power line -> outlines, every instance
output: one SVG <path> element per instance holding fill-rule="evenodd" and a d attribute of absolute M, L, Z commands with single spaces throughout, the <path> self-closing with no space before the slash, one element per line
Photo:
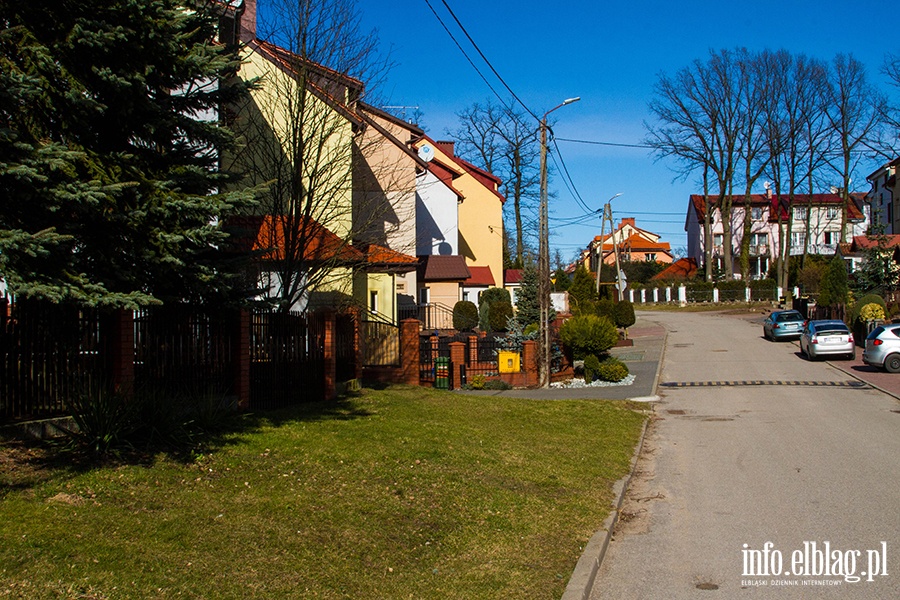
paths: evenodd
<path fill-rule="evenodd" d="M 494 67 L 484 54 L 457 17 L 454 12 L 448 4 L 446 0 L 441 0 L 443 4 L 479 55 L 506 89 L 519 104 L 536 120 L 541 121 L 516 94 Z"/>
<path fill-rule="evenodd" d="M 472 67 L 481 78 L 491 91 L 501 102 L 505 103 L 506 99 L 501 96 L 494 88 L 466 52 L 450 30 L 432 6 L 429 0 L 425 0 L 425 2 L 445 31 Z"/>
<path fill-rule="evenodd" d="M 569 173 L 566 165 L 554 136 L 552 140 L 556 153 L 553 155 L 554 163 L 557 163 L 557 154 L 559 158 L 558 165 L 562 167 L 562 172 L 565 176 L 563 179 L 564 183 L 567 181 L 572 185 L 570 190 L 580 206 L 587 214 L 593 214 L 596 212 L 589 207 L 578 192 L 574 182 Z"/>
<path fill-rule="evenodd" d="M 591 140 L 585 140 L 565 138 L 554 138 L 564 142 L 585 144 L 618 147 L 634 148 L 655 149 L 653 146 L 642 144 L 632 144 L 608 142 Z"/>

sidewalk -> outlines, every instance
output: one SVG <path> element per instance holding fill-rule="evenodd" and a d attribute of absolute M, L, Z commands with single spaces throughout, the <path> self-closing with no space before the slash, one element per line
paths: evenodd
<path fill-rule="evenodd" d="M 570 388 L 491 390 L 457 390 L 457 393 L 484 396 L 501 396 L 530 399 L 584 399 L 631 400 L 652 401 L 657 400 L 656 390 L 662 357 L 664 352 L 666 333 L 664 328 L 642 316 L 638 316 L 637 325 L 628 329 L 628 337 L 633 340 L 634 346 L 614 348 L 609 353 L 620 359 L 628 366 L 629 372 L 635 376 L 635 380 L 631 385 L 621 386 Z"/>

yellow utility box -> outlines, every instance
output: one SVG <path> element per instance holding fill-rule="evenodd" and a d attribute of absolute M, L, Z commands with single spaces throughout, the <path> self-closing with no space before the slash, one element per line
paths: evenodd
<path fill-rule="evenodd" d="M 498 358 L 498 368 L 500 373 L 515 373 L 520 372 L 520 353 L 509 351 L 499 351 Z"/>

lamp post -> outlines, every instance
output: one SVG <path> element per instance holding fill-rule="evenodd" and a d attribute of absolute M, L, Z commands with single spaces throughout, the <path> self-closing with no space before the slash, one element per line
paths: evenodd
<path fill-rule="evenodd" d="M 554 111 L 566 105 L 579 101 L 581 97 L 573 97 L 565 100 L 560 104 L 544 113 L 540 121 L 540 203 L 539 226 L 539 256 L 538 263 L 540 314 L 539 331 L 540 343 L 539 368 L 540 384 L 543 389 L 549 387 L 550 377 L 550 353 L 549 330 L 550 298 L 549 237 L 547 163 L 547 116 Z"/>

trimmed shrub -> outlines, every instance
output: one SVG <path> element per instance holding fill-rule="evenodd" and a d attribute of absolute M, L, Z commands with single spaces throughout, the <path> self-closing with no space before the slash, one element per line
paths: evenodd
<path fill-rule="evenodd" d="M 883 313 L 887 313 L 887 309 L 885 301 L 881 296 L 874 294 L 866 294 L 858 299 L 853 306 L 851 319 L 851 323 L 854 323 L 860 319 L 862 308 L 869 304 L 876 304 L 881 308 Z"/>
<path fill-rule="evenodd" d="M 599 364 L 597 372 L 601 381 L 618 382 L 628 376 L 629 372 L 627 365 L 614 357 L 609 357 Z"/>
<path fill-rule="evenodd" d="M 511 385 L 505 381 L 497 379 L 485 381 L 484 388 L 486 390 L 505 390 L 512 389 L 512 385 Z"/>
<path fill-rule="evenodd" d="M 860 315 L 861 320 L 868 322 L 868 321 L 883 320 L 885 317 L 885 311 L 881 306 L 876 303 L 870 303 L 865 305 L 861 308 Z"/>
<path fill-rule="evenodd" d="M 511 299 L 508 289 L 494 287 L 483 290 L 479 295 L 479 305 L 489 304 L 493 304 L 494 302 L 503 301 L 511 303 Z"/>
<path fill-rule="evenodd" d="M 590 383 L 599 377 L 600 368 L 601 364 L 599 360 L 595 355 L 592 354 L 585 357 L 584 362 L 584 379 L 585 383 Z"/>
<path fill-rule="evenodd" d="M 615 323 L 615 302 L 610 298 L 604 298 L 597 301 L 596 308 L 596 312 L 597 316 L 606 318 Z"/>
<path fill-rule="evenodd" d="M 482 302 L 479 307 L 479 327 L 482 331 L 490 333 L 491 332 L 490 321 L 490 303 Z"/>
<path fill-rule="evenodd" d="M 635 324 L 636 320 L 633 304 L 627 300 L 622 300 L 615 305 L 615 322 L 616 326 L 626 329 Z"/>
<path fill-rule="evenodd" d="M 453 312 L 453 328 L 459 331 L 471 331 L 479 324 L 479 317 L 478 308 L 472 301 L 459 301 L 454 305 Z"/>
<path fill-rule="evenodd" d="M 489 320 L 491 331 L 497 331 L 502 332 L 507 331 L 508 321 L 513 315 L 513 311 L 511 303 L 507 301 L 497 301 L 490 304 Z"/>
<path fill-rule="evenodd" d="M 592 354 L 596 355 L 604 353 L 618 341 L 618 333 L 612 322 L 608 319 L 599 317 L 595 315 L 578 315 L 566 321 L 559 330 L 560 339 L 570 359 L 579 360 Z"/>

